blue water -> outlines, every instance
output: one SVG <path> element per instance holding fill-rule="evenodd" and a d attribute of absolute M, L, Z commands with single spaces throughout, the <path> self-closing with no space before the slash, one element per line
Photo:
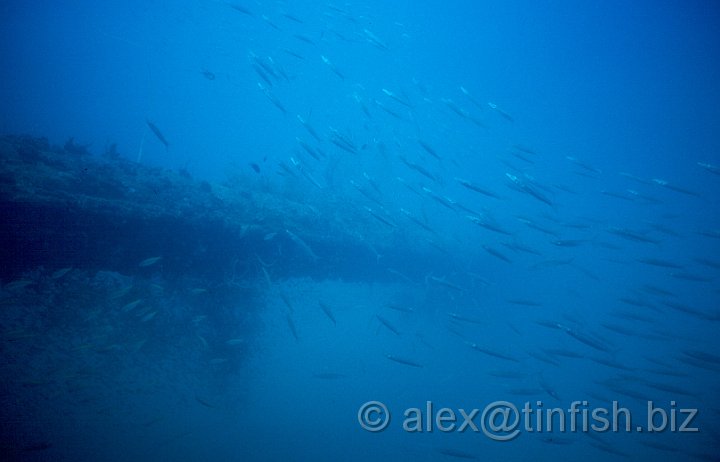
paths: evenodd
<path fill-rule="evenodd" d="M 357 248 L 321 246 L 295 223 L 269 230 L 262 247 L 243 249 L 243 260 L 218 279 L 183 279 L 178 257 L 143 251 L 162 260 L 129 270 L 74 260 L 64 275 L 50 262 L 2 281 L 3 449 L 17 460 L 499 460 L 717 460 L 720 449 L 720 356 L 716 334 L 720 320 L 720 39 L 720 6 L 710 1 L 600 2 L 321 2 L 199 1 L 50 2 L 29 1 L 0 4 L 0 133 L 46 137 L 60 147 L 71 137 L 98 158 L 115 142 L 121 157 L 144 166 L 184 172 L 199 181 L 238 186 L 306 206 L 318 223 L 335 220 L 366 255 L 353 266 Z M 511 441 L 499 442 L 480 431 L 405 431 L 403 411 L 410 408 L 480 409 L 498 400 L 567 411 L 573 401 L 588 401 L 584 409 L 610 408 L 615 400 L 632 412 L 633 432 L 523 431 Z M 646 421 L 648 401 L 667 411 L 697 409 L 692 431 L 636 432 Z M 366 432 L 357 419 L 361 404 L 381 400 L 393 416 L 384 432 Z M 320 269 L 327 261 L 346 261 L 341 272 Z M 31 308 L 39 305 L 79 309 L 83 313 Z"/>

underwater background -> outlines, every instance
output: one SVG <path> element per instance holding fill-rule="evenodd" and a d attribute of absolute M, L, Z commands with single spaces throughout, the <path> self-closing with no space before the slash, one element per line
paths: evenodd
<path fill-rule="evenodd" d="M 713 1 L 302 2 L 241 0 L 62 2 L 30 0 L 0 3 L 0 372 L 0 449 L 3 460 L 55 461 L 194 460 L 551 460 L 720 460 L 720 351 L 720 5 Z M 610 421 L 620 406 L 619 428 L 582 428 L 599 408 Z"/>

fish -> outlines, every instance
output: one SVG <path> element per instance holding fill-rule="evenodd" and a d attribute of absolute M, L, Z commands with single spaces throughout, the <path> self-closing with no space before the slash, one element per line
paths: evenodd
<path fill-rule="evenodd" d="M 436 284 L 439 285 L 456 290 L 461 291 L 465 291 L 466 289 L 450 282 L 445 278 L 440 278 L 433 276 L 429 275 L 426 279 L 426 282 L 431 281 Z"/>
<path fill-rule="evenodd" d="M 358 149 L 354 142 L 347 136 L 341 133 L 335 129 L 331 129 L 331 134 L 330 141 L 338 147 L 352 154 L 358 154 Z"/>
<path fill-rule="evenodd" d="M 324 372 L 326 373 L 318 373 L 312 374 L 312 377 L 323 380 L 335 380 L 347 378 L 347 375 L 340 373 Z"/>
<path fill-rule="evenodd" d="M 561 348 L 547 348 L 542 350 L 547 354 L 554 356 L 559 356 L 571 358 L 584 358 L 585 355 L 575 352 L 577 351 Z"/>
<path fill-rule="evenodd" d="M 299 342 L 299 338 L 295 324 L 293 319 L 290 313 L 286 313 L 286 320 L 289 328 L 296 342 Z"/>
<path fill-rule="evenodd" d="M 649 237 L 642 233 L 625 228 L 615 227 L 610 227 L 605 230 L 610 233 L 618 236 L 622 238 L 630 241 L 647 243 L 658 244 L 662 241 Z"/>
<path fill-rule="evenodd" d="M 398 336 L 400 335 L 400 333 L 396 327 L 391 324 L 388 320 L 383 317 L 379 315 L 376 315 L 376 317 L 380 322 L 382 324 L 389 330 L 394 334 Z"/>
<path fill-rule="evenodd" d="M 559 247 L 577 247 L 587 242 L 587 240 L 577 239 L 557 239 L 559 240 L 555 240 L 551 241 L 552 244 Z"/>
<path fill-rule="evenodd" d="M 697 274 L 690 273 L 686 272 L 670 272 L 670 276 L 678 279 L 695 282 L 711 282 L 712 278 L 707 277 Z"/>
<path fill-rule="evenodd" d="M 433 148 L 427 143 L 422 140 L 418 140 L 418 142 L 425 151 L 438 160 L 442 160 L 442 159 L 434 148 Z"/>
<path fill-rule="evenodd" d="M 488 101 L 488 106 L 500 115 L 507 120 L 511 122 L 514 122 L 514 118 L 509 114 L 503 110 L 498 107 L 495 103 L 489 102 Z"/>
<path fill-rule="evenodd" d="M 214 73 L 206 69 L 204 70 L 201 71 L 201 72 L 204 77 L 209 80 L 215 80 L 216 77 Z"/>
<path fill-rule="evenodd" d="M 455 180 L 460 184 L 466 188 L 492 198 L 501 199 L 497 194 L 483 187 L 477 185 L 461 178 L 455 178 Z"/>
<path fill-rule="evenodd" d="M 508 263 L 512 264 L 512 260 L 497 250 L 487 245 L 482 245 L 482 248 L 491 255 L 494 256 L 499 259 Z"/>
<path fill-rule="evenodd" d="M 483 128 L 486 126 L 470 115 L 470 113 L 464 109 L 458 106 L 457 103 L 450 99 L 444 98 L 440 100 L 446 104 L 448 108 L 459 116 L 467 120 L 472 122 L 479 127 Z"/>
<path fill-rule="evenodd" d="M 211 403 L 197 394 L 195 394 L 195 400 L 200 404 L 205 407 L 213 409 L 217 409 L 219 407 L 218 406 Z"/>
<path fill-rule="evenodd" d="M 293 242 L 308 256 L 313 260 L 316 261 L 320 258 L 313 251 L 309 245 L 298 236 L 290 231 L 291 230 L 286 229 L 285 231 Z"/>
<path fill-rule="evenodd" d="M 67 267 L 58 270 L 52 273 L 51 278 L 53 279 L 57 279 L 61 278 L 71 271 L 74 267 Z"/>
<path fill-rule="evenodd" d="M 258 164 L 253 162 L 249 164 L 252 169 L 257 173 L 259 174 L 261 172 L 260 168 Z"/>
<path fill-rule="evenodd" d="M 679 387 L 664 383 L 657 382 L 645 380 L 644 379 L 641 383 L 646 386 L 658 390 L 667 392 L 676 395 L 690 396 L 694 396 L 697 394 L 684 389 Z"/>
<path fill-rule="evenodd" d="M 487 325 L 487 322 L 479 319 L 468 317 L 454 312 L 450 312 L 448 313 L 447 313 L 450 318 L 454 320 L 473 324 L 486 325 Z"/>
<path fill-rule="evenodd" d="M 509 361 L 516 362 L 520 362 L 520 360 L 516 357 L 482 347 L 473 342 L 465 342 L 469 347 L 477 351 L 493 357 Z"/>
<path fill-rule="evenodd" d="M 267 15 L 263 14 L 262 16 L 261 14 L 261 19 L 274 29 L 280 31 L 282 30 L 279 26 L 272 21 Z"/>
<path fill-rule="evenodd" d="M 539 191 L 537 185 L 533 185 L 528 182 L 521 179 L 516 176 L 506 172 L 506 177 L 511 181 L 510 186 L 511 188 L 521 192 L 525 193 L 546 204 L 554 208 L 554 203 L 546 196 Z"/>
<path fill-rule="evenodd" d="M 153 133 L 158 139 L 165 147 L 166 151 L 169 149 L 169 144 L 166 138 L 165 137 L 155 124 L 146 119 L 147 126 L 148 126 Z"/>
<path fill-rule="evenodd" d="M 716 365 L 720 365 L 720 356 L 718 355 L 697 350 L 683 350 L 682 353 L 687 356 L 701 361 L 711 363 Z"/>
<path fill-rule="evenodd" d="M 302 116 L 298 114 L 296 117 L 301 124 L 316 141 L 321 142 L 322 140 L 320 136 L 314 128 L 314 127 L 307 122 Z"/>
<path fill-rule="evenodd" d="M 415 163 L 408 160 L 403 156 L 399 156 L 401 161 L 409 168 L 419 173 L 434 182 L 438 182 L 438 179 L 430 172 L 420 165 Z"/>
<path fill-rule="evenodd" d="M 299 24 L 303 24 L 304 22 L 303 20 L 291 13 L 287 12 L 285 12 L 281 13 L 282 16 L 290 20 Z"/>
<path fill-rule="evenodd" d="M 304 60 L 305 58 L 304 56 L 292 50 L 285 48 L 283 48 L 282 51 L 289 55 L 301 60 Z"/>
<path fill-rule="evenodd" d="M 655 184 L 671 190 L 677 192 L 688 195 L 699 197 L 701 195 L 696 192 L 674 185 L 662 179 L 654 178 L 650 180 Z"/>
<path fill-rule="evenodd" d="M 315 159 L 319 161 L 321 158 L 317 151 L 314 149 L 307 143 L 301 139 L 296 137 L 296 139 L 302 148 Z"/>
<path fill-rule="evenodd" d="M 473 460 L 478 460 L 478 457 L 472 454 L 450 448 L 442 448 L 438 450 L 439 454 L 446 456 L 460 459 Z"/>
<path fill-rule="evenodd" d="M 587 171 L 591 173 L 597 174 L 601 174 L 602 170 L 582 161 L 574 157 L 570 156 L 566 156 L 565 158 L 569 161 L 577 165 Z"/>
<path fill-rule="evenodd" d="M 697 162 L 697 165 L 703 168 L 708 171 L 717 175 L 720 175 L 720 166 L 703 162 Z"/>
<path fill-rule="evenodd" d="M 321 56 L 322 61 L 333 71 L 331 72 L 335 73 L 340 79 L 345 80 L 345 75 L 341 72 L 339 70 L 326 56 L 322 55 Z"/>
<path fill-rule="evenodd" d="M 464 86 L 460 86 L 459 88 L 464 95 L 477 107 L 481 109 L 482 109 L 482 105 L 479 102 Z"/>
<path fill-rule="evenodd" d="M 527 306 L 532 306 L 537 307 L 542 306 L 542 303 L 533 300 L 525 299 L 507 299 L 506 301 L 511 304 Z"/>
<path fill-rule="evenodd" d="M 250 16 L 255 16 L 253 12 L 244 6 L 236 3 L 232 4 L 228 4 L 231 8 L 243 14 Z"/>
<path fill-rule="evenodd" d="M 160 256 L 156 257 L 151 257 L 144 260 L 140 262 L 138 266 L 141 267 L 148 267 L 153 265 L 160 261 L 163 258 Z"/>
<path fill-rule="evenodd" d="M 324 302 L 320 301 L 318 302 L 320 307 L 327 317 L 331 320 L 334 325 L 336 325 L 336 320 L 333 313 L 329 306 L 327 306 Z"/>
<path fill-rule="evenodd" d="M 406 307 L 390 303 L 391 304 L 387 304 L 388 308 L 399 312 L 406 313 L 413 313 L 416 311 L 412 308 Z"/>
<path fill-rule="evenodd" d="M 283 114 L 287 114 L 287 110 L 277 97 L 271 93 L 269 89 L 260 83 L 258 82 L 257 84 L 260 89 L 271 102 L 274 106 L 278 108 Z"/>
<path fill-rule="evenodd" d="M 480 217 L 468 215 L 465 217 L 472 222 L 491 231 L 501 234 L 506 235 L 512 235 L 512 233 L 506 230 L 500 226 L 487 220 L 485 217 Z"/>
<path fill-rule="evenodd" d="M 697 257 L 693 259 L 698 263 L 711 268 L 718 270 L 720 270 L 720 261 L 713 260 L 701 257 Z"/>
<path fill-rule="evenodd" d="M 158 311 L 152 311 L 142 316 L 143 317 L 139 320 L 142 322 L 147 322 L 151 320 L 156 316 L 157 312 Z"/>
<path fill-rule="evenodd" d="M 387 44 L 371 31 L 365 28 L 363 29 L 363 33 L 369 42 L 378 48 L 383 50 L 387 50 L 388 48 Z"/>
<path fill-rule="evenodd" d="M 295 34 L 292 36 L 298 40 L 310 45 L 316 45 L 316 42 L 308 37 L 302 34 Z"/>
<path fill-rule="evenodd" d="M 412 105 L 405 99 L 399 96 L 395 93 L 391 91 L 384 88 L 383 87 L 382 91 L 384 94 L 393 99 L 399 103 L 409 108 L 412 108 Z"/>
<path fill-rule="evenodd" d="M 560 237 L 558 232 L 538 224 L 532 220 L 522 217 L 518 217 L 518 220 L 525 224 L 528 227 L 535 230 L 543 233 L 549 235 L 556 237 Z"/>
<path fill-rule="evenodd" d="M 294 308 L 288 296 L 283 291 L 279 291 L 279 294 L 281 298 L 284 303 L 288 308 L 290 313 L 294 313 Z"/>
<path fill-rule="evenodd" d="M 293 157 L 290 158 L 291 163 L 299 170 L 302 175 L 316 187 L 319 189 L 323 189 L 323 187 L 312 175 L 305 167 L 302 163 Z"/>
<path fill-rule="evenodd" d="M 135 300 L 124 305 L 120 310 L 122 312 L 128 312 L 132 310 L 138 306 L 143 300 L 142 298 Z"/>
<path fill-rule="evenodd" d="M 682 265 L 666 260 L 659 259 L 653 258 L 640 258 L 635 260 L 646 265 L 661 267 L 665 268 L 682 269 L 683 267 Z"/>
<path fill-rule="evenodd" d="M 413 215 L 407 210 L 403 208 L 400 208 L 400 211 L 404 214 L 412 221 L 422 228 L 429 232 L 437 235 L 437 232 L 434 230 L 428 225 Z"/>
<path fill-rule="evenodd" d="M 33 452 L 44 451 L 51 448 L 53 446 L 51 442 L 42 441 L 44 442 L 33 443 L 25 445 L 22 448 L 23 451 L 28 452 Z"/>
<path fill-rule="evenodd" d="M 397 228 L 397 225 L 388 219 L 376 212 L 371 208 L 366 206 L 363 206 L 364 209 L 375 218 L 379 221 L 393 228 Z"/>
<path fill-rule="evenodd" d="M 412 283 L 410 284 L 415 284 L 417 283 L 408 276 L 397 270 L 393 268 L 387 268 L 386 271 L 394 275 L 399 277 L 407 282 Z"/>
<path fill-rule="evenodd" d="M 456 212 L 456 209 L 454 205 L 454 201 L 443 196 L 441 196 L 430 189 L 426 187 L 422 187 L 422 190 L 431 198 L 440 204 L 449 209 Z"/>
<path fill-rule="evenodd" d="M 377 204 L 378 206 L 382 207 L 382 203 L 379 197 L 374 193 L 364 188 L 353 180 L 349 180 L 350 184 L 364 196 L 371 201 Z"/>
<path fill-rule="evenodd" d="M 388 354 L 387 353 L 386 358 L 397 363 L 413 367 L 420 368 L 425 367 L 420 363 L 414 360 L 406 358 Z"/>
<path fill-rule="evenodd" d="M 577 331 L 569 327 L 563 326 L 561 327 L 566 333 L 580 342 L 593 348 L 600 351 L 607 352 L 612 352 L 612 349 L 603 341 L 595 337 L 589 335 L 582 332 Z"/>
<path fill-rule="evenodd" d="M 270 77 L 263 68 L 262 66 L 257 63 L 259 62 L 253 62 L 252 65 L 253 69 L 258 75 L 268 86 L 272 86 L 273 82 Z"/>

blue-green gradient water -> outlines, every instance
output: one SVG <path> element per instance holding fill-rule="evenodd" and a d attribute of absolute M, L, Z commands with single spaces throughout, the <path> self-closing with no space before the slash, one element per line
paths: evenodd
<path fill-rule="evenodd" d="M 205 277 L 187 276 L 182 257 L 204 255 L 202 237 L 170 233 L 166 240 L 185 243 L 185 252 L 172 255 L 144 244 L 145 235 L 116 236 L 118 254 L 138 252 L 133 268 L 83 259 L 41 262 L 16 272 L 6 263 L 0 301 L 0 448 L 13 460 L 94 461 L 149 460 L 598 460 L 717 460 L 720 453 L 720 354 L 717 336 L 720 318 L 720 6 L 714 1 L 395 1 L 163 1 L 51 2 L 6 0 L 0 6 L 0 133 L 47 137 L 51 145 L 63 146 L 70 137 L 98 159 L 112 150 L 129 162 L 207 182 L 218 196 L 240 194 L 260 208 L 272 196 L 272 210 L 302 210 L 313 230 L 258 215 L 250 229 L 262 229 L 263 239 L 222 242 L 228 252 L 202 261 Z M 569 430 L 572 402 L 589 413 L 617 402 L 632 414 L 632 431 Z M 520 420 L 525 402 L 536 412 L 513 440 L 498 442 L 479 427 L 499 425 L 505 413 L 484 421 L 482 411 L 498 400 L 515 404 Z M 413 407 L 426 413 L 429 400 L 436 410 L 448 407 L 462 424 L 461 408 L 477 428 L 411 431 Z M 374 399 L 386 405 L 391 420 L 382 432 L 364 430 L 357 411 Z M 676 430 L 648 431 L 648 402 L 675 418 Z M 568 429 L 540 427 L 534 417 L 547 408 L 563 408 Z M 343 225 L 318 234 L 326 221 Z M 63 233 L 63 220 L 49 225 Z"/>

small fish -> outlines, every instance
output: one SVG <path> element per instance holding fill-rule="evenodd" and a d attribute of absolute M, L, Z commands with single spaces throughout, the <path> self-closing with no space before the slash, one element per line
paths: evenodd
<path fill-rule="evenodd" d="M 443 448 L 438 450 L 439 453 L 445 456 L 451 457 L 459 459 L 474 460 L 478 460 L 478 457 L 472 454 L 450 448 Z"/>
<path fill-rule="evenodd" d="M 137 307 L 143 300 L 144 299 L 137 299 L 123 306 L 120 311 L 125 313 L 130 311 Z"/>
<path fill-rule="evenodd" d="M 348 377 L 344 374 L 338 373 L 325 372 L 327 373 L 319 373 L 311 375 L 315 378 L 323 380 L 333 380 L 342 379 Z"/>
<path fill-rule="evenodd" d="M 148 120 L 146 120 L 147 125 L 154 134 L 158 139 L 165 147 L 166 151 L 169 149 L 169 144 L 167 140 L 157 126 Z"/>
<path fill-rule="evenodd" d="M 387 44 L 383 41 L 371 31 L 367 29 L 363 29 L 363 33 L 369 42 L 378 48 L 383 50 L 387 50 L 388 48 Z"/>
<path fill-rule="evenodd" d="M 506 301 L 509 303 L 517 305 L 530 306 L 542 306 L 542 303 L 533 300 L 525 299 L 507 299 Z"/>
<path fill-rule="evenodd" d="M 363 206 L 364 209 L 371 215 L 379 221 L 388 226 L 395 228 L 398 226 L 387 218 L 384 217 L 377 212 L 376 212 L 371 208 L 367 206 Z"/>
<path fill-rule="evenodd" d="M 414 309 L 412 308 L 401 306 L 394 304 L 387 304 L 387 308 L 404 313 L 414 313 Z"/>
<path fill-rule="evenodd" d="M 450 282 L 445 278 L 440 278 L 433 276 L 429 276 L 426 278 L 426 282 L 431 281 L 436 284 L 442 286 L 453 289 L 459 291 L 464 291 L 466 290 L 462 287 L 457 285 Z"/>
<path fill-rule="evenodd" d="M 286 320 L 289 328 L 290 328 L 292 334 L 295 339 L 296 342 L 299 342 L 299 338 L 295 324 L 293 319 L 289 312 L 286 316 Z"/>
<path fill-rule="evenodd" d="M 466 316 L 453 312 L 448 312 L 450 313 L 447 313 L 450 318 L 457 321 L 465 322 L 473 324 L 479 324 L 483 325 L 487 324 L 487 323 L 479 319 L 473 318 Z"/>
<path fill-rule="evenodd" d="M 330 307 L 321 301 L 318 302 L 320 307 L 328 318 L 332 321 L 333 324 L 336 324 L 336 320 L 334 316 Z"/>
<path fill-rule="evenodd" d="M 418 368 L 422 368 L 423 366 L 422 364 L 413 360 L 406 358 L 387 354 L 386 358 L 397 363 L 409 366 Z"/>
<path fill-rule="evenodd" d="M 717 175 L 720 175 L 720 166 L 712 164 L 701 162 L 697 162 L 697 165 L 703 168 L 708 171 Z"/>
<path fill-rule="evenodd" d="M 499 259 L 508 263 L 512 264 L 512 260 L 497 250 L 487 245 L 482 245 L 482 248 L 491 255 L 494 256 Z"/>
<path fill-rule="evenodd" d="M 239 4 L 228 4 L 231 8 L 243 14 L 250 16 L 254 16 L 254 13 L 244 6 Z"/>
<path fill-rule="evenodd" d="M 321 55 L 322 60 L 332 71 L 334 73 L 343 80 L 345 80 L 345 77 L 343 73 L 339 71 L 337 67 L 325 56 Z"/>
<path fill-rule="evenodd" d="M 253 162 L 249 164 L 252 169 L 257 173 L 259 174 L 261 171 L 261 170 L 258 164 Z"/>
<path fill-rule="evenodd" d="M 383 317 L 379 315 L 376 315 L 376 317 L 380 322 L 382 324 L 389 330 L 393 333 L 399 337 L 400 333 L 396 327 L 391 324 L 388 320 Z"/>
<path fill-rule="evenodd" d="M 56 271 L 52 273 L 51 278 L 53 279 L 57 279 L 61 278 L 73 269 L 72 267 L 66 267 L 68 268 L 63 268 Z"/>
<path fill-rule="evenodd" d="M 110 299 L 117 299 L 122 297 L 128 293 L 133 287 L 132 285 L 127 285 L 129 286 L 123 287 L 115 291 L 110 293 L 108 297 Z"/>
<path fill-rule="evenodd" d="M 152 311 L 143 316 L 140 321 L 144 323 L 145 322 L 147 322 L 151 320 L 156 316 L 157 312 L 158 311 Z"/>
<path fill-rule="evenodd" d="M 205 407 L 213 409 L 215 409 L 219 406 L 212 404 L 208 401 L 201 397 L 196 394 L 195 397 L 196 401 Z"/>
<path fill-rule="evenodd" d="M 498 107 L 497 105 L 491 102 L 487 102 L 488 106 L 495 111 L 504 118 L 509 121 L 512 122 L 514 121 L 514 118 L 506 112 Z"/>
<path fill-rule="evenodd" d="M 215 80 L 216 77 L 215 74 L 210 71 L 206 69 L 205 69 L 200 73 L 207 79 L 213 81 L 211 80 Z"/>
<path fill-rule="evenodd" d="M 160 256 L 156 257 L 151 257 L 144 260 L 140 262 L 138 266 L 141 267 L 148 267 L 153 265 L 160 261 L 163 258 Z"/>
<path fill-rule="evenodd" d="M 16 280 L 9 283 L 4 286 L 4 289 L 7 290 L 13 291 L 14 290 L 21 290 L 33 283 L 33 281 L 28 279 L 19 279 L 21 280 Z"/>
<path fill-rule="evenodd" d="M 319 258 L 313 251 L 309 245 L 298 236 L 290 231 L 291 230 L 286 229 L 285 231 L 290 238 L 299 248 L 303 250 L 303 252 L 313 260 L 317 261 Z"/>
<path fill-rule="evenodd" d="M 514 362 L 520 362 L 519 359 L 513 356 L 485 348 L 480 346 L 475 343 L 470 342 L 466 342 L 468 346 L 475 350 L 485 354 L 496 358 Z"/>
<path fill-rule="evenodd" d="M 497 199 L 501 199 L 498 195 L 491 191 L 470 182 L 470 181 L 455 177 L 455 180 L 459 183 L 466 188 L 484 195 L 490 197 Z"/>
<path fill-rule="evenodd" d="M 290 300 L 286 294 L 282 291 L 278 291 L 281 298 L 285 304 L 288 308 L 290 313 L 294 313 L 294 308 Z"/>

